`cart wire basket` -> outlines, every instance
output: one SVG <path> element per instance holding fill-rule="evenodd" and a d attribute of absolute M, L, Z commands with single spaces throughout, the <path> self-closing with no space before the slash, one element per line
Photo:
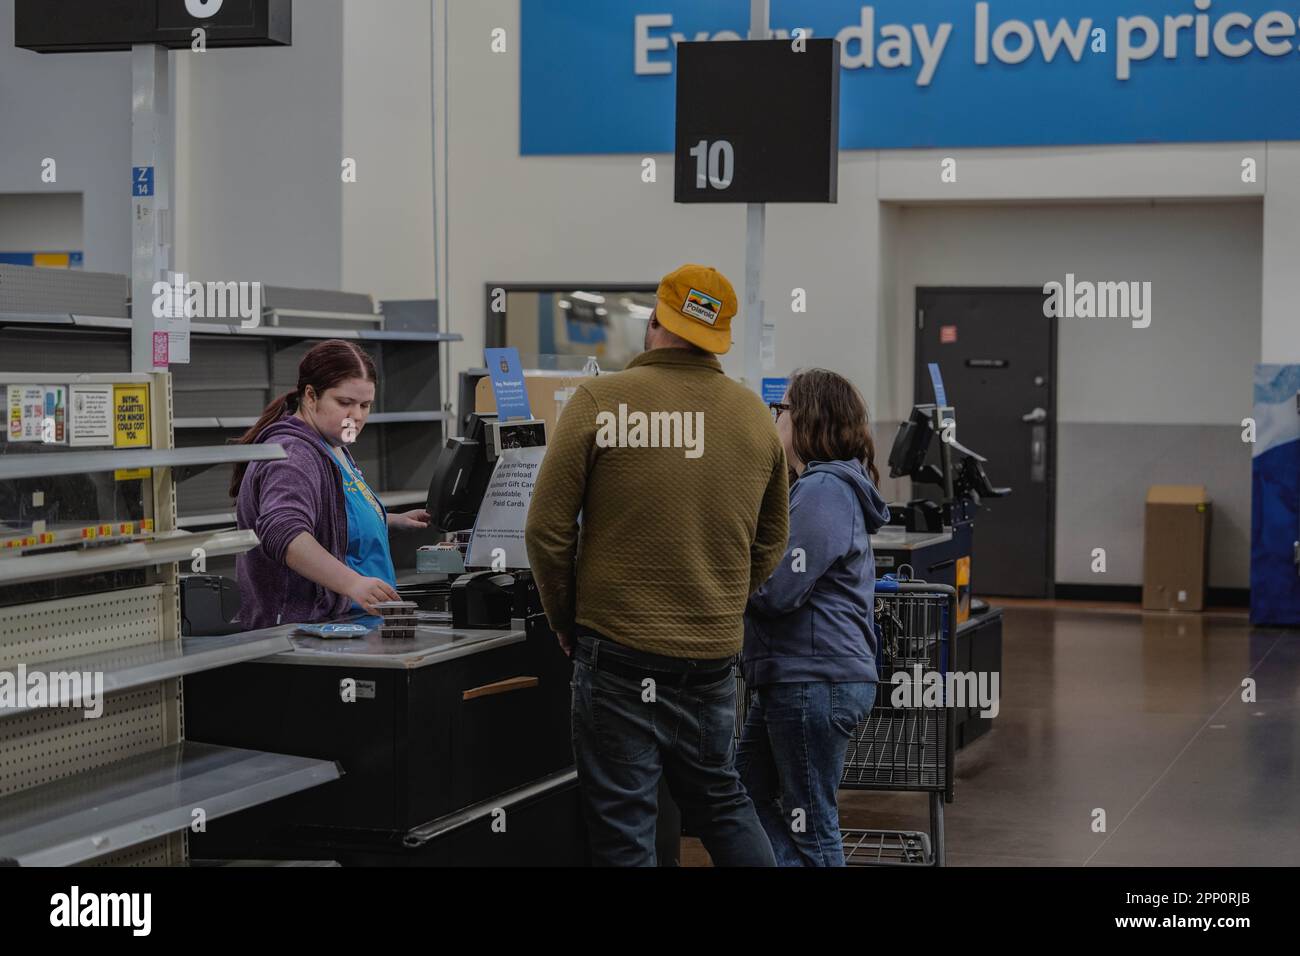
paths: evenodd
<path fill-rule="evenodd" d="M 875 704 L 849 741 L 840 789 L 923 792 L 929 794 L 929 832 L 841 828 L 847 865 L 917 865 L 940 866 L 945 864 L 943 805 L 953 799 L 954 718 L 953 703 L 946 694 L 946 678 L 956 619 L 956 591 L 952 587 L 886 578 L 876 582 L 875 601 L 878 685 Z M 742 685 L 738 700 L 737 737 L 742 729 L 749 697 Z M 901 690 L 899 706 L 894 706 L 894 693 Z"/>

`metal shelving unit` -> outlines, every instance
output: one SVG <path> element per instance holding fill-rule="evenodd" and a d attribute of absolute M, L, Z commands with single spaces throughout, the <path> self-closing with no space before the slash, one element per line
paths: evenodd
<path fill-rule="evenodd" d="M 28 454 L 9 454 L 0 456 L 0 481 L 144 468 L 170 468 L 177 472 L 176 478 L 181 481 L 215 465 L 268 460 L 281 460 L 287 457 L 282 447 L 274 444 L 244 446 L 202 446 L 178 449 L 148 450 L 99 450 Z"/>
<path fill-rule="evenodd" d="M 184 741 L 82 774 L 37 787 L 0 799 L 0 858 L 24 866 L 72 866 L 176 834 L 184 834 L 200 811 L 208 821 L 340 778 L 340 770 L 335 762 Z"/>
<path fill-rule="evenodd" d="M 240 554 L 258 545 L 257 536 L 250 530 L 223 530 L 204 533 L 193 533 L 178 530 L 154 535 L 153 540 L 135 541 L 77 550 L 0 558 L 0 587 L 64 577 L 72 577 L 128 568 L 190 562 L 196 549 L 201 549 L 206 558 Z"/>
<path fill-rule="evenodd" d="M 104 694 L 115 693 L 157 682 L 234 664 L 255 660 L 293 649 L 286 628 L 268 631 L 258 631 L 215 637 L 187 638 L 179 645 L 155 643 L 129 648 L 24 665 L 22 675 L 41 674 L 49 690 L 48 707 L 65 707 L 75 704 L 74 686 L 70 682 L 57 680 L 58 674 L 102 674 Z M 0 719 L 28 712 L 32 709 L 24 702 L 12 707 L 0 707 Z M 18 685 L 19 671 L 15 666 L 0 668 L 0 674 L 10 674 Z"/>
<path fill-rule="evenodd" d="M 370 295 L 333 291 L 292 289 L 262 284 L 262 313 L 255 328 L 243 328 L 238 320 L 196 319 L 191 322 L 191 363 L 172 367 L 175 443 L 182 448 L 220 445 L 251 425 L 269 401 L 294 387 L 298 361 L 313 344 L 329 337 L 355 341 L 375 359 L 380 379 L 375 412 L 352 451 L 371 485 L 398 494 L 427 487 L 438 452 L 454 427 L 452 410 L 444 406 L 441 383 L 441 349 L 462 336 L 439 331 L 436 304 L 429 301 L 376 302 Z M 5 346 L 5 364 L 35 370 L 36 374 L 81 372 L 128 373 L 130 366 L 129 280 L 124 276 L 74 272 L 51 277 L 46 270 L 6 266 L 0 293 L 0 336 Z M 180 525 L 189 529 L 233 523 L 228 469 L 214 469 L 185 483 L 178 493 Z M 419 544 L 432 543 L 436 536 L 403 532 L 394 556 L 400 566 Z"/>
<path fill-rule="evenodd" d="M 41 445 L 5 447 L 0 456 L 0 485 L 12 485 L 2 518 L 10 529 L 53 536 L 62 549 L 0 554 L 0 672 L 19 693 L 0 713 L 0 864 L 65 865 L 81 863 L 179 865 L 187 860 L 186 832 L 199 809 L 211 819 L 338 778 L 334 762 L 185 743 L 181 685 L 183 676 L 281 652 L 291 645 L 283 630 L 181 640 L 178 561 L 189 563 L 198 547 L 209 556 L 234 555 L 258 545 L 253 531 L 217 530 L 193 534 L 177 529 L 176 482 L 218 463 L 285 457 L 279 446 L 173 447 L 171 376 L 161 375 L 0 372 L 0 385 L 147 384 L 151 448 L 76 450 Z M 112 532 L 140 533 L 138 541 L 57 540 L 77 526 L 70 520 L 48 531 L 24 510 L 36 483 L 43 502 L 51 495 L 75 517 L 89 514 Z M 117 481 L 117 469 L 151 469 Z"/>
<path fill-rule="evenodd" d="M 195 335 L 216 335 L 249 338 L 312 339 L 336 338 L 374 342 L 442 343 L 463 340 L 460 334 L 364 328 L 322 328 L 302 326 L 258 326 L 250 328 L 211 322 L 191 322 L 191 333 Z M 0 328 L 30 325 L 50 325 L 92 330 L 128 330 L 132 327 L 130 318 L 81 315 L 66 313 L 0 312 Z M 370 321 L 382 321 L 382 314 L 377 314 Z"/>

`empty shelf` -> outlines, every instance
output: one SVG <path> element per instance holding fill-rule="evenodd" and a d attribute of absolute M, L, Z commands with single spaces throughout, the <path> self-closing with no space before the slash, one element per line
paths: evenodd
<path fill-rule="evenodd" d="M 237 520 L 234 512 L 215 513 L 178 517 L 177 526 L 182 529 L 212 527 L 229 525 L 234 526 Z"/>
<path fill-rule="evenodd" d="M 0 557 L 0 586 L 98 573 L 127 568 L 192 561 L 195 548 L 202 548 L 207 558 L 242 553 L 258 545 L 259 540 L 252 530 L 222 530 L 205 533 L 191 533 L 180 531 L 158 535 L 152 540 L 83 549 L 22 556 Z"/>
<path fill-rule="evenodd" d="M 180 647 L 168 643 L 156 642 L 135 647 L 27 665 L 24 670 L 27 680 L 37 673 L 45 675 L 45 686 L 50 689 L 44 707 L 84 706 L 85 701 L 76 701 L 67 679 L 57 679 L 54 675 L 103 674 L 102 693 L 108 694 L 232 664 L 253 660 L 293 649 L 285 628 L 215 637 L 185 637 Z M 31 709 L 24 705 L 15 707 L 0 706 L 0 718 L 13 716 Z M 0 674 L 10 673 L 19 689 L 29 685 L 22 681 L 17 667 L 0 668 Z M 83 685 L 81 689 L 87 694 L 95 688 Z"/>
<path fill-rule="evenodd" d="M 175 470 L 179 481 L 214 465 L 283 459 L 287 457 L 282 447 L 275 444 L 252 445 L 226 445 L 154 450 L 140 449 L 82 451 L 59 453 L 28 453 L 0 455 L 0 481 L 155 467 L 169 467 Z"/>
<path fill-rule="evenodd" d="M 224 417 L 200 417 L 180 418 L 174 419 L 174 428 L 179 429 L 191 429 L 214 428 L 243 430 L 252 427 L 257 421 L 256 416 L 244 417 Z M 454 417 L 453 413 L 442 411 L 429 410 L 425 411 L 391 412 L 379 412 L 371 414 L 367 420 L 367 424 L 379 425 L 383 424 L 449 420 Z"/>
<path fill-rule="evenodd" d="M 259 325 L 250 329 L 215 322 L 191 321 L 190 333 L 200 335 L 235 335 L 261 337 L 312 339 L 340 338 L 373 341 L 446 342 L 463 342 L 463 335 L 456 333 L 406 331 L 361 328 L 314 328 Z M 63 313 L 28 313 L 0 312 L 0 325 L 58 325 L 92 329 L 131 330 L 132 322 L 130 318 L 91 316 Z M 383 320 L 382 314 L 360 314 L 356 315 L 340 314 L 327 317 L 353 321 L 375 322 Z M 288 317 L 292 313 L 281 311 L 278 315 Z"/>
<path fill-rule="evenodd" d="M 188 828 L 195 818 L 192 811 L 199 809 L 211 820 L 340 778 L 340 769 L 333 761 L 229 748 L 187 741 L 104 767 L 0 798 L 0 857 L 23 866 L 63 866 L 77 864 Z"/>
<path fill-rule="evenodd" d="M 463 336 L 457 333 L 421 332 L 411 331 L 359 330 L 359 338 L 363 340 L 392 341 L 443 342 L 456 342 L 463 341 Z"/>
<path fill-rule="evenodd" d="M 28 313 L 0 312 L 0 324 L 13 324 L 72 325 L 74 321 L 70 314 L 62 313 Z"/>

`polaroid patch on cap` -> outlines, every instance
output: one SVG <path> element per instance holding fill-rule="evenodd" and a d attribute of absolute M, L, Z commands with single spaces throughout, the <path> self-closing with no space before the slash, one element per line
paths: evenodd
<path fill-rule="evenodd" d="M 690 288 L 681 311 L 685 315 L 698 319 L 712 326 L 716 324 L 722 307 L 721 301 L 695 289 Z"/>

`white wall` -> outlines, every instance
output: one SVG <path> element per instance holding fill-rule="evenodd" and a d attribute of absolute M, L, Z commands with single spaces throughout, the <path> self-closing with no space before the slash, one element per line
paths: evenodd
<path fill-rule="evenodd" d="M 82 198 L 81 193 L 21 193 L 17 194 L 0 194 L 0 252 L 63 252 L 81 250 L 83 241 Z"/>
<path fill-rule="evenodd" d="M 342 0 L 312 0 L 311 4 L 295 3 L 292 46 L 173 53 L 171 63 L 177 79 L 176 111 L 178 135 L 175 268 L 209 281 L 263 281 L 271 284 L 339 289 L 342 269 L 342 201 L 341 186 L 343 83 Z"/>
<path fill-rule="evenodd" d="M 45 55 L 14 48 L 14 0 L 0 0 L 0 193 L 81 193 L 84 197 L 84 238 L 72 248 L 84 248 L 86 271 L 128 273 L 130 269 L 130 140 L 131 84 L 130 54 L 124 53 Z M 56 159 L 58 182 L 42 183 L 42 159 Z"/>
<path fill-rule="evenodd" d="M 434 217 L 433 204 L 431 9 L 430 0 L 343 0 L 342 155 L 358 160 L 357 182 L 342 184 L 341 281 L 343 289 L 372 293 L 378 299 L 434 298 L 435 292 L 433 252 Z"/>
<path fill-rule="evenodd" d="M 295 5 L 292 47 L 176 53 L 178 173 L 176 265 L 189 274 L 207 279 L 258 279 L 272 284 L 364 292 L 378 299 L 434 297 L 431 37 L 429 0 L 314 0 Z M 357 160 L 357 182 L 342 182 L 343 159 Z"/>
<path fill-rule="evenodd" d="M 1262 211 L 1258 199 L 1234 202 L 991 206 L 904 206 L 895 237 L 897 304 L 891 320 L 899 333 L 893 362 L 901 371 L 894 409 L 911 407 L 916 287 L 977 285 L 1039 287 L 1073 273 L 1078 280 L 1152 282 L 1152 318 L 1149 328 L 1135 328 L 1126 319 L 1058 319 L 1058 421 L 1065 422 L 1232 424 L 1251 413 L 1253 370 L 1260 354 Z"/>
<path fill-rule="evenodd" d="M 1268 185 L 1264 208 L 1263 321 L 1263 358 L 1266 362 L 1283 364 L 1300 363 L 1300 143 L 1269 143 Z"/>

